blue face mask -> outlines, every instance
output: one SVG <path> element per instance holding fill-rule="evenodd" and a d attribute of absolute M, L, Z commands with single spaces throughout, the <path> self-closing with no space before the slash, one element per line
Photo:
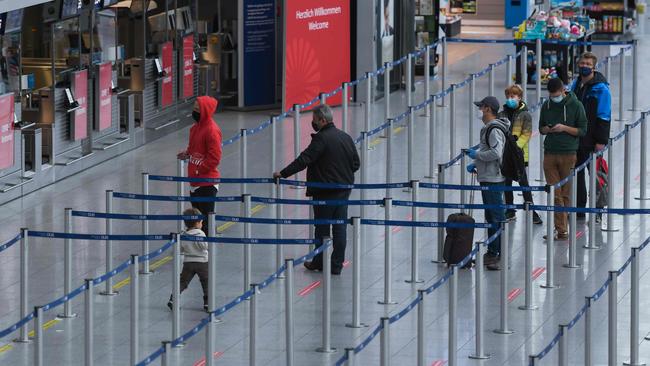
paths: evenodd
<path fill-rule="evenodd" d="M 519 105 L 519 101 L 517 99 L 511 98 L 506 100 L 506 106 L 512 109 L 514 109 Z"/>
<path fill-rule="evenodd" d="M 593 71 L 594 70 L 590 67 L 580 67 L 579 70 L 580 75 L 584 77 L 590 76 Z"/>
<path fill-rule="evenodd" d="M 565 98 L 564 97 L 563 95 L 559 95 L 559 96 L 552 97 L 550 98 L 554 103 L 558 103 L 563 102 L 561 101 Z"/>

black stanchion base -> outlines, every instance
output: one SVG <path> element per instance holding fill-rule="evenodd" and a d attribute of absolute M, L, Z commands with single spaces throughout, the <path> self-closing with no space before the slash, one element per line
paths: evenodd
<path fill-rule="evenodd" d="M 399 303 L 395 301 L 384 302 L 386 301 L 381 300 L 376 302 L 381 305 L 395 305 Z"/>
<path fill-rule="evenodd" d="M 556 284 L 552 285 L 549 285 L 544 284 L 540 285 L 540 288 L 552 290 L 550 289 L 556 289 L 560 288 L 560 286 Z"/>
<path fill-rule="evenodd" d="M 32 339 L 30 339 L 29 336 L 27 340 L 25 340 L 18 338 L 11 340 L 15 343 L 19 343 L 28 344 L 32 342 Z"/>
<path fill-rule="evenodd" d="M 118 291 L 114 291 L 110 292 L 103 291 L 99 293 L 100 295 L 105 296 L 115 296 L 119 294 L 119 292 Z"/>
<path fill-rule="evenodd" d="M 414 280 L 410 279 L 407 279 L 409 280 L 405 280 L 405 283 L 411 283 L 415 284 L 420 283 L 424 283 L 424 280 L 418 279 Z"/>
<path fill-rule="evenodd" d="M 145 275 L 150 275 L 154 274 L 154 271 L 152 270 L 150 270 L 146 272 L 142 270 L 138 272 L 140 273 L 138 274 Z"/>
<path fill-rule="evenodd" d="M 77 316 L 77 314 L 75 313 L 73 313 L 69 315 L 62 314 L 58 314 L 57 317 L 58 318 L 63 319 L 67 319 L 76 318 Z"/>
<path fill-rule="evenodd" d="M 484 360 L 492 358 L 490 354 L 485 354 L 483 355 L 470 355 L 467 357 L 471 359 Z"/>
<path fill-rule="evenodd" d="M 573 269 L 577 269 L 583 267 L 579 264 L 573 265 L 568 264 L 564 264 L 563 266 L 564 268 Z"/>
<path fill-rule="evenodd" d="M 602 248 L 601 246 L 597 246 L 593 247 L 586 245 L 582 245 L 583 249 L 594 250 L 601 250 Z"/>
<path fill-rule="evenodd" d="M 351 323 L 347 323 L 346 325 L 345 323 L 345 327 L 350 328 L 363 328 L 368 327 L 368 325 L 364 323 L 360 323 L 359 325 L 355 325 Z"/>
<path fill-rule="evenodd" d="M 628 366 L 646 366 L 646 364 L 644 363 L 633 363 L 629 361 L 625 362 L 624 361 L 623 365 Z"/>
<path fill-rule="evenodd" d="M 322 347 L 318 347 L 315 351 L 321 353 L 335 353 L 337 352 L 336 348 L 332 348 L 326 349 Z"/>
<path fill-rule="evenodd" d="M 529 306 L 523 305 L 518 307 L 519 310 L 529 311 L 532 310 L 537 310 L 538 308 L 538 306 L 534 305 Z"/>
<path fill-rule="evenodd" d="M 512 330 L 508 330 L 496 329 L 492 332 L 496 334 L 507 335 L 513 334 L 516 332 Z"/>

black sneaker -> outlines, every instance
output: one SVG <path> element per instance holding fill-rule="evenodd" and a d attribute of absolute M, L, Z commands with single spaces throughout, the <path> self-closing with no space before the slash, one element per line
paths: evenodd
<path fill-rule="evenodd" d="M 490 253 L 486 253 L 483 258 L 484 266 L 488 266 L 498 262 L 500 261 L 500 257 Z"/>
<path fill-rule="evenodd" d="M 173 312 L 173 301 L 170 299 L 167 304 L 167 305 L 171 312 L 172 310 Z"/>
<path fill-rule="evenodd" d="M 506 211 L 505 217 L 507 222 L 511 222 L 516 221 L 516 212 L 514 211 Z"/>
<path fill-rule="evenodd" d="M 543 223 L 542 219 L 541 218 L 537 212 L 533 212 L 533 224 L 538 225 L 542 225 Z"/>
<path fill-rule="evenodd" d="M 208 304 L 204 304 L 203 306 L 203 310 L 207 313 L 209 312 L 209 309 Z"/>
<path fill-rule="evenodd" d="M 486 266 L 486 269 L 492 271 L 500 271 L 501 269 L 500 264 L 500 260 L 499 262 L 493 263 Z"/>
<path fill-rule="evenodd" d="M 310 271 L 322 271 L 322 268 L 318 267 L 317 266 L 317 265 L 312 262 L 314 261 L 307 261 L 303 263 L 303 264 L 306 269 Z"/>
<path fill-rule="evenodd" d="M 595 218 L 595 222 L 596 224 L 600 224 L 602 221 L 602 215 L 601 213 L 597 213 Z"/>

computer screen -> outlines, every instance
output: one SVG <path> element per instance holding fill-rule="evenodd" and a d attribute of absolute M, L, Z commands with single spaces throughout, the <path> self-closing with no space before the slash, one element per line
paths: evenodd
<path fill-rule="evenodd" d="M 22 27 L 23 15 L 23 9 L 19 9 L 8 12 L 6 16 L 5 29 L 5 33 L 10 33 L 16 31 L 20 31 Z"/>
<path fill-rule="evenodd" d="M 62 18 L 67 18 L 77 16 L 81 7 L 81 0 L 63 0 L 62 6 L 61 17 Z"/>

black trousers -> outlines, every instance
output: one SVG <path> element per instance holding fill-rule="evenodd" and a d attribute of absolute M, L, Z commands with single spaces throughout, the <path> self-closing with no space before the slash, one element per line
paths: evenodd
<path fill-rule="evenodd" d="M 512 205 L 514 202 L 514 191 L 504 191 L 505 201 L 505 205 Z M 525 170 L 523 175 L 520 179 L 518 183 L 520 187 L 529 187 L 529 183 Z M 524 202 L 528 202 L 533 203 L 533 197 L 531 191 L 523 191 L 522 193 L 524 198 Z M 506 179 L 504 184 L 507 186 L 512 186 L 513 180 Z M 526 167 L 528 166 L 528 163 L 525 163 Z M 510 211 L 515 211 L 513 210 L 507 210 Z"/>
<path fill-rule="evenodd" d="M 201 186 L 194 191 L 190 193 L 190 197 L 216 197 L 218 191 L 216 187 L 212 186 Z M 198 209 L 202 214 L 207 216 L 210 213 L 215 213 L 215 202 L 192 202 L 192 207 Z M 208 221 L 206 218 L 203 222 L 202 229 L 207 236 L 209 232 Z"/>
<path fill-rule="evenodd" d="M 327 237 L 331 237 L 333 241 L 333 252 L 331 258 L 331 265 L 333 270 L 338 270 L 342 269 L 345 256 L 345 252 L 347 241 L 347 224 L 338 224 L 336 225 L 315 225 L 315 238 L 320 239 Z M 313 206 L 314 214 L 314 219 L 348 219 L 348 205 L 344 206 Z M 350 195 L 350 190 L 330 194 L 314 196 L 314 200 L 347 200 Z M 322 253 L 314 257 L 313 262 L 318 268 L 322 268 Z"/>
<path fill-rule="evenodd" d="M 180 293 L 182 293 L 189 285 L 194 276 L 198 276 L 202 287 L 204 304 L 207 304 L 208 298 L 208 290 L 209 292 L 208 283 L 208 275 L 209 271 L 208 267 L 208 263 L 192 262 L 184 262 L 183 265 L 182 271 L 180 275 Z M 173 301 L 173 296 L 170 296 L 170 301 Z"/>
<path fill-rule="evenodd" d="M 586 207 L 587 201 L 587 187 L 585 179 L 585 168 L 576 175 L 577 181 L 577 192 L 576 190 L 577 198 L 577 207 Z M 589 159 L 591 154 L 592 150 L 587 148 L 578 148 L 577 154 L 576 167 L 582 164 Z M 586 169 L 590 169 L 588 164 Z"/>

